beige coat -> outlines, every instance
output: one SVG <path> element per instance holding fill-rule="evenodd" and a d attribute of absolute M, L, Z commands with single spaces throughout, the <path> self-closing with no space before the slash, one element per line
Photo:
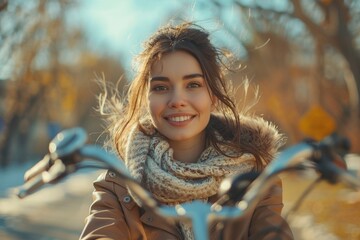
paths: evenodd
<path fill-rule="evenodd" d="M 84 240 L 95 239 L 137 239 L 150 240 L 155 239 L 160 240 L 183 239 L 180 231 L 176 224 L 157 215 L 149 211 L 145 211 L 141 208 L 132 200 L 120 178 L 114 172 L 108 171 L 102 174 L 94 184 L 95 188 L 93 195 L 94 201 L 91 207 L 90 214 L 86 219 L 86 223 L 80 238 Z M 216 239 L 233 240 L 240 239 L 244 240 L 249 239 L 293 239 L 290 229 L 280 215 L 283 206 L 282 199 L 281 181 L 269 193 L 245 219 L 230 220 L 215 223 L 211 223 L 209 229 L 210 239 Z M 258 233 L 274 226 L 279 226 L 282 225 L 280 235 L 274 236 L 274 233 L 269 233 L 265 235 L 255 235 Z"/>

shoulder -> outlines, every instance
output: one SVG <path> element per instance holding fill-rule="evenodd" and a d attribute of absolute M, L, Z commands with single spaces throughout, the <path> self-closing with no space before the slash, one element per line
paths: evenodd
<path fill-rule="evenodd" d="M 94 194 L 101 192 L 107 192 L 113 197 L 111 198 L 116 198 L 119 203 L 129 209 L 132 209 L 136 204 L 129 193 L 125 183 L 124 182 L 115 171 L 107 170 L 99 175 L 99 176 L 94 182 L 95 193 Z M 109 194 L 97 194 L 103 196 L 102 198 L 109 195 Z"/>
<path fill-rule="evenodd" d="M 274 159 L 278 153 L 279 149 L 285 144 L 286 140 L 285 136 L 279 132 L 278 127 L 273 123 L 266 120 L 261 117 L 257 116 L 240 116 L 240 145 L 244 145 L 251 146 L 251 149 L 253 149 L 261 159 L 261 165 L 264 166 Z"/>
<path fill-rule="evenodd" d="M 262 152 L 266 152 L 274 155 L 278 150 L 281 147 L 285 144 L 286 140 L 283 134 L 280 133 L 277 126 L 275 124 L 257 116 L 240 116 L 240 143 L 246 142 L 252 145 L 257 148 Z"/>
<path fill-rule="evenodd" d="M 125 184 L 123 180 L 121 179 L 117 173 L 111 170 L 107 170 L 103 172 L 102 172 L 94 182 L 93 182 L 95 189 L 102 188 L 104 188 L 114 192 L 117 191 L 126 192 L 127 194 L 127 189 Z"/>
<path fill-rule="evenodd" d="M 248 149 L 254 150 L 265 162 L 269 162 L 276 154 L 281 147 L 285 144 L 286 140 L 283 134 L 280 133 L 277 126 L 273 123 L 259 116 L 251 115 L 239 115 L 239 125 L 237 129 L 233 129 L 238 137 L 235 144 L 239 144 L 239 146 L 248 146 Z M 231 125 L 230 128 L 228 122 L 224 117 L 212 115 L 213 124 L 217 125 L 217 131 L 225 132 L 232 131 Z"/>

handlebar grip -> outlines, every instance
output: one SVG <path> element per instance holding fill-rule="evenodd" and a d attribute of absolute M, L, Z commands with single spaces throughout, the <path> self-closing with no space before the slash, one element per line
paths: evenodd
<path fill-rule="evenodd" d="M 33 178 L 32 178 L 23 185 L 17 189 L 17 191 L 16 195 L 20 198 L 24 198 L 37 190 L 42 186 L 45 184 L 45 183 L 41 174 Z"/>
<path fill-rule="evenodd" d="M 220 205 L 224 205 L 224 203 L 228 202 L 233 204 L 241 200 L 246 192 L 251 183 L 260 175 L 260 172 L 250 171 L 250 172 L 239 174 L 225 178 L 221 183 L 219 188 L 218 193 L 220 197 L 216 203 Z"/>

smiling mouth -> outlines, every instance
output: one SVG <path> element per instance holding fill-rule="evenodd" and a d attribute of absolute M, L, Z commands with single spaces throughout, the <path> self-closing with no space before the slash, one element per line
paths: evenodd
<path fill-rule="evenodd" d="M 178 116 L 166 117 L 165 119 L 172 122 L 176 122 L 179 123 L 187 121 L 193 118 L 193 116 L 186 115 L 188 116 Z"/>

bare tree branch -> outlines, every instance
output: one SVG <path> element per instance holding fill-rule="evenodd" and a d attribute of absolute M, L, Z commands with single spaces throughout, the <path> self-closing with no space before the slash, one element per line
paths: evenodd
<path fill-rule="evenodd" d="M 332 36 L 328 35 L 324 30 L 322 26 L 317 25 L 311 18 L 310 19 L 304 11 L 302 7 L 300 1 L 302 0 L 292 0 L 292 1 L 294 8 L 294 16 L 301 20 L 307 27 L 311 34 L 321 41 L 323 43 L 329 43 L 330 45 L 334 45 L 336 44 Z"/>
<path fill-rule="evenodd" d="M 4 1 L 0 2 L 0 11 L 5 10 L 8 4 L 8 1 L 6 0 L 2 0 Z"/>

